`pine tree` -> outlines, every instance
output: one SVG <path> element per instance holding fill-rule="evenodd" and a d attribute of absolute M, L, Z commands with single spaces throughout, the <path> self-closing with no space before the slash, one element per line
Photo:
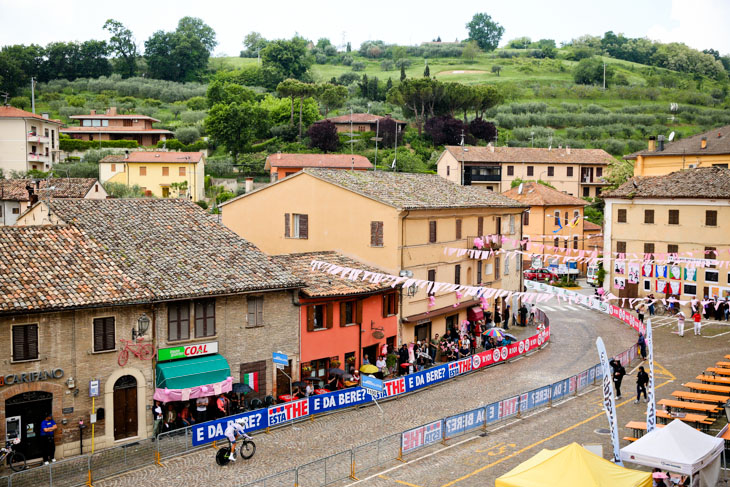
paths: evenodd
<path fill-rule="evenodd" d="M 406 78 L 405 67 L 402 63 L 401 65 L 401 70 L 400 77 L 400 81 L 404 81 Z"/>
<path fill-rule="evenodd" d="M 392 78 L 389 77 L 386 84 L 386 94 L 388 93 L 393 86 Z"/>
<path fill-rule="evenodd" d="M 350 53 L 351 51 L 351 43 L 349 42 L 347 42 L 346 48 L 346 52 Z"/>
<path fill-rule="evenodd" d="M 442 41 L 440 37 L 441 36 L 438 36 L 436 42 L 437 42 L 441 43 Z"/>
<path fill-rule="evenodd" d="M 423 76 L 427 78 L 430 77 L 430 69 L 428 65 L 426 65 Z"/>

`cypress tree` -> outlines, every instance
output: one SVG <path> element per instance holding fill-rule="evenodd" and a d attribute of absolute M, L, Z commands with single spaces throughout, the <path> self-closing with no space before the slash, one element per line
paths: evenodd
<path fill-rule="evenodd" d="M 400 77 L 400 81 L 404 81 L 406 78 L 405 67 L 402 63 L 401 65 L 401 70 Z"/>

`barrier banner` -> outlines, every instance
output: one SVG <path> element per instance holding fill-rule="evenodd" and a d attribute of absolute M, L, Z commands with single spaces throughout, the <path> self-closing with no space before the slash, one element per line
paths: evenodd
<path fill-rule="evenodd" d="M 366 390 L 360 387 L 355 387 L 319 395 L 311 396 L 308 398 L 309 404 L 309 414 L 317 414 L 341 408 L 363 404 L 372 401 L 372 396 Z"/>
<path fill-rule="evenodd" d="M 224 438 L 224 432 L 228 425 L 240 418 L 244 419 L 243 427 L 248 432 L 250 432 L 266 428 L 268 424 L 268 409 L 261 409 L 259 410 L 251 411 L 209 422 L 193 425 L 191 429 L 192 433 L 192 442 L 193 446 L 209 443 Z"/>
<path fill-rule="evenodd" d="M 500 412 L 499 401 L 494 403 L 490 404 L 485 408 L 486 412 L 486 420 L 487 424 L 498 421 L 500 419 Z"/>
<path fill-rule="evenodd" d="M 598 337 L 596 343 L 601 365 L 603 369 L 603 379 L 602 384 L 604 400 L 603 401 L 611 433 L 613 446 L 614 463 L 623 466 L 620 455 L 619 441 L 618 436 L 618 426 L 613 385 L 613 380 L 610 366 L 604 343 L 600 337 Z"/>
<path fill-rule="evenodd" d="M 551 389 L 551 397 L 554 401 L 560 399 L 565 396 L 569 395 L 570 383 L 570 379 L 568 378 L 552 384 Z"/>
<path fill-rule="evenodd" d="M 519 402 L 520 396 L 515 396 L 510 398 L 499 401 L 499 418 L 502 419 L 513 416 L 517 415 L 519 411 Z"/>
<path fill-rule="evenodd" d="M 527 409 L 533 409 L 541 406 L 546 405 L 550 402 L 551 396 L 552 386 L 546 386 L 534 390 L 528 393 L 528 398 Z"/>
<path fill-rule="evenodd" d="M 268 408 L 268 426 L 274 426 L 281 423 L 304 417 L 309 415 L 309 403 L 308 399 L 303 399 L 296 401 L 288 402 Z M 353 389 L 353 393 L 358 392 L 357 389 Z"/>
<path fill-rule="evenodd" d="M 454 436 L 483 426 L 486 420 L 486 415 L 484 407 L 449 417 L 444 420 L 444 438 L 449 438 Z"/>
<path fill-rule="evenodd" d="M 442 440 L 442 421 L 440 420 L 403 432 L 401 438 L 401 445 L 402 453 L 407 453 L 431 444 L 436 443 Z"/>

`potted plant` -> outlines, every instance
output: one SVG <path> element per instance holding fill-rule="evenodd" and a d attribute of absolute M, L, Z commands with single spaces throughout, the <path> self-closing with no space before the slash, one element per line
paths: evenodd
<path fill-rule="evenodd" d="M 302 365 L 302 371 L 304 375 L 310 375 L 312 371 L 312 366 L 308 364 L 304 364 L 306 365 Z"/>
<path fill-rule="evenodd" d="M 338 358 L 334 358 L 330 360 L 330 367 L 333 368 L 339 368 L 341 364 L 341 363 Z"/>
<path fill-rule="evenodd" d="M 398 356 L 397 355 L 392 353 L 392 354 L 387 355 L 386 359 L 386 363 L 387 367 L 391 374 L 393 374 L 397 365 Z"/>

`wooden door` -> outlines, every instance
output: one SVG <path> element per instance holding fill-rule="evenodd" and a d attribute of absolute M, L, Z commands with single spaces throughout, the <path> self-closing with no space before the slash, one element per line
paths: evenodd
<path fill-rule="evenodd" d="M 283 370 L 286 374 L 282 373 L 282 369 L 277 368 L 276 369 L 276 397 L 283 395 L 288 395 L 290 391 L 290 386 L 289 377 L 292 377 L 292 373 L 291 360 L 289 360 L 289 365 L 283 368 Z"/>
<path fill-rule="evenodd" d="M 124 376 L 115 383 L 114 394 L 114 439 L 118 440 L 127 438 L 137 436 L 138 423 L 137 406 L 137 387 L 136 380 L 130 376 Z"/>

